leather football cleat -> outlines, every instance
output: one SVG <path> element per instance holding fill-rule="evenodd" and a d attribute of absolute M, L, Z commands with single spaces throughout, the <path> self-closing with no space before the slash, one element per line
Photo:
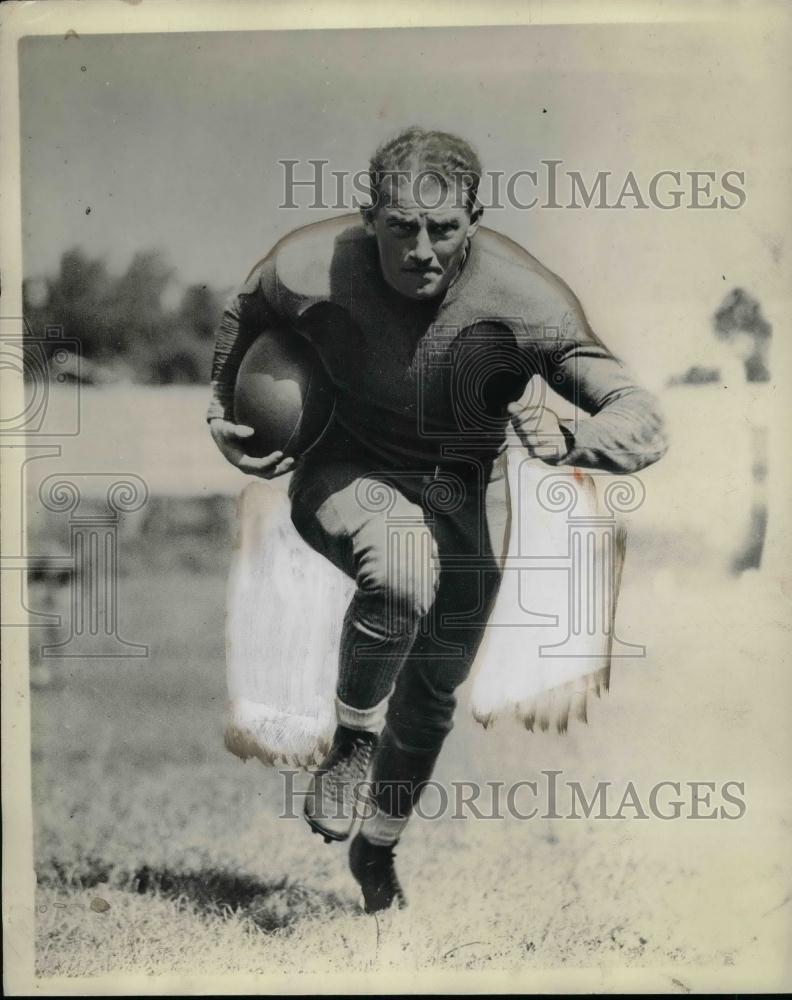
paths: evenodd
<path fill-rule="evenodd" d="M 365 913 L 371 914 L 391 908 L 394 904 L 401 909 L 406 907 L 407 901 L 394 867 L 394 845 L 382 846 L 371 844 L 362 834 L 357 834 L 350 847 L 349 861 L 351 872 L 362 889 Z"/>
<path fill-rule="evenodd" d="M 362 783 L 366 780 L 378 738 L 375 734 L 339 725 L 336 729 L 330 751 L 314 773 L 305 799 L 304 817 L 315 833 L 321 834 L 326 842 L 347 840 L 357 819 Z"/>

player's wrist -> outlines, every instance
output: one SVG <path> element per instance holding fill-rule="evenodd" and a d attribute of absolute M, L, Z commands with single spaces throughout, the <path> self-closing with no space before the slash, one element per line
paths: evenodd
<path fill-rule="evenodd" d="M 206 415 L 206 421 L 209 426 L 218 421 L 230 423 L 235 423 L 233 412 L 231 412 L 218 401 L 213 401 L 208 408 Z"/>
<path fill-rule="evenodd" d="M 546 463 L 552 465 L 558 465 L 567 464 L 570 456 L 574 449 L 575 445 L 575 440 L 574 435 L 570 429 L 563 424 L 559 422 L 559 430 L 561 434 L 561 438 L 558 442 L 556 454 L 552 456 L 542 458 Z"/>
<path fill-rule="evenodd" d="M 559 422 L 559 427 L 563 437 L 563 446 L 565 450 L 562 455 L 562 459 L 566 458 L 573 450 L 575 446 L 575 438 L 573 433 L 570 428 Z"/>

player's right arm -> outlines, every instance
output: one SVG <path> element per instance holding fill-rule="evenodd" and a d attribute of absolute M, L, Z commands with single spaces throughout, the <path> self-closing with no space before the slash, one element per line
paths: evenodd
<path fill-rule="evenodd" d="M 211 378 L 211 398 L 206 417 L 212 437 L 224 457 L 233 465 L 245 473 L 267 479 L 289 472 L 295 461 L 291 458 L 283 459 L 283 453 L 278 451 L 261 459 L 246 453 L 245 441 L 253 435 L 253 428 L 236 423 L 234 416 L 234 392 L 238 370 L 245 353 L 263 329 L 279 320 L 278 311 L 266 289 L 273 267 L 269 258 L 256 268 L 227 304 L 216 333 Z"/>

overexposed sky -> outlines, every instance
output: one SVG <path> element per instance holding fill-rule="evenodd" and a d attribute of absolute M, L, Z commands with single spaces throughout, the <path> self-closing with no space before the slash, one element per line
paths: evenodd
<path fill-rule="evenodd" d="M 727 291 L 739 284 L 758 296 L 777 331 L 788 317 L 788 247 L 792 182 L 787 101 L 791 83 L 783 38 L 766 37 L 741 25 L 584 26 L 28 37 L 20 43 L 22 161 L 25 274 L 30 277 L 51 273 L 64 249 L 77 244 L 120 271 L 137 249 L 161 248 L 184 282 L 203 280 L 228 289 L 289 229 L 339 212 L 277 209 L 283 187 L 279 159 L 327 158 L 330 170 L 361 170 L 376 143 L 407 123 L 458 131 L 473 141 L 490 171 L 541 170 L 540 160 L 554 158 L 590 179 L 607 169 L 620 181 L 631 169 L 644 187 L 659 170 L 745 170 L 746 203 L 740 210 L 512 209 L 487 211 L 484 222 L 522 243 L 573 287 L 601 336 L 652 380 L 703 358 L 711 339 L 709 317 Z"/>

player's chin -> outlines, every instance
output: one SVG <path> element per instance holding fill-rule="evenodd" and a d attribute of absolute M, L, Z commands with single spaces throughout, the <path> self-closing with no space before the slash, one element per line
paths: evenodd
<path fill-rule="evenodd" d="M 432 298 L 438 295 L 441 290 L 444 275 L 435 271 L 425 272 L 419 272 L 404 268 L 394 285 L 400 293 L 409 298 L 416 300 Z"/>
<path fill-rule="evenodd" d="M 423 282 L 419 285 L 414 284 L 410 287 L 404 290 L 405 295 L 416 300 L 424 300 L 433 298 L 437 296 L 441 289 L 440 284 L 440 280 L 431 280 Z"/>

